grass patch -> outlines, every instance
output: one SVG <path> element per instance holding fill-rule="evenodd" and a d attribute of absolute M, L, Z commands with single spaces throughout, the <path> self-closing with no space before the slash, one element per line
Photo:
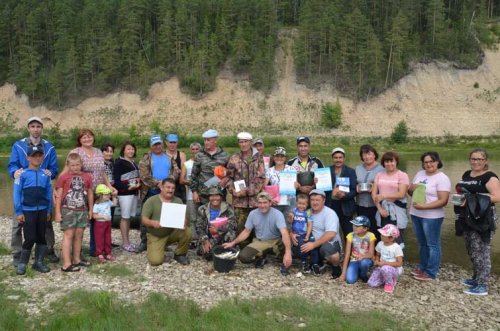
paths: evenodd
<path fill-rule="evenodd" d="M 132 278 L 140 281 L 141 277 L 139 276 L 127 267 L 123 265 L 117 264 L 111 264 L 108 263 L 104 264 L 94 264 L 88 268 L 88 272 L 98 275 L 102 275 L 108 277 L 117 278 L 115 277 L 128 278 Z"/>
<path fill-rule="evenodd" d="M 11 253 L 11 249 L 9 247 L 2 243 L 0 243 L 0 255 L 4 256 L 6 255 L 10 255 Z"/>
<path fill-rule="evenodd" d="M 18 313 L 17 304 L 6 299 L 6 295 L 0 294 L 0 303 L 4 307 L 0 313 L 0 330 L 23 330 L 27 329 L 48 330 L 205 330 L 299 330 L 408 330 L 409 326 L 396 321 L 386 314 L 374 311 L 347 313 L 329 304 L 307 302 L 304 298 L 296 296 L 256 300 L 241 300 L 235 299 L 224 301 L 208 311 L 202 310 L 199 305 L 189 300 L 172 299 L 160 294 L 151 294 L 143 303 L 129 304 L 117 299 L 114 294 L 107 292 L 92 292 L 81 290 L 75 290 L 51 304 L 50 309 L 42 313 L 42 316 L 35 319 L 29 319 Z"/>

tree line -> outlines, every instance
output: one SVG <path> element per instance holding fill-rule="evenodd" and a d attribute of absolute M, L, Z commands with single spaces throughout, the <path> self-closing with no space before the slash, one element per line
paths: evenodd
<path fill-rule="evenodd" d="M 246 75 L 254 88 L 269 92 L 275 80 L 274 58 L 280 27 L 294 26 L 298 31 L 294 52 L 299 78 L 304 82 L 327 81 L 346 93 L 362 96 L 380 91 L 389 86 L 407 73 L 411 62 L 438 59 L 450 60 L 463 67 L 475 67 L 481 60 L 481 43 L 492 45 L 495 41 L 495 34 L 488 22 L 499 16 L 498 1 L 490 0 L 473 1 L 459 0 L 380 0 L 374 1 L 336 0 L 44 0 L 3 0 L 0 6 L 0 84 L 11 82 L 32 101 L 63 107 L 70 100 L 77 101 L 87 96 L 102 95 L 115 90 L 133 91 L 144 95 L 152 83 L 177 76 L 183 89 L 194 95 L 201 95 L 214 89 L 216 75 L 226 66 L 236 73 Z"/>

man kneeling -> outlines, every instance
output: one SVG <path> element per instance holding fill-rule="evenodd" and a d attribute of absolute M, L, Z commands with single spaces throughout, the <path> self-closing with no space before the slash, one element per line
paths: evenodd
<path fill-rule="evenodd" d="M 177 248 L 175 252 L 174 259 L 179 263 L 185 265 L 189 264 L 189 260 L 186 256 L 192 236 L 191 230 L 188 225 L 183 229 L 178 229 L 161 227 L 160 223 L 162 203 L 175 203 L 182 204 L 182 200 L 174 196 L 175 188 L 175 181 L 169 177 L 163 180 L 159 186 L 161 193 L 149 198 L 144 204 L 142 208 L 142 222 L 147 228 L 147 258 L 150 265 L 154 266 L 161 265 L 164 261 L 165 247 L 177 242 Z"/>
<path fill-rule="evenodd" d="M 226 248 L 231 248 L 248 238 L 253 230 L 255 230 L 255 237 L 251 243 L 241 250 L 239 258 L 242 263 L 255 263 L 255 267 L 261 268 L 267 263 L 266 254 L 272 252 L 277 255 L 282 254 L 283 246 L 285 250 L 283 257 L 282 273 L 286 273 L 286 269 L 291 265 L 292 260 L 290 239 L 283 214 L 278 210 L 271 207 L 272 197 L 266 192 L 262 192 L 257 195 L 258 203 L 258 209 L 251 211 L 246 221 L 244 230 L 240 233 L 236 239 L 228 243 L 222 244 Z"/>

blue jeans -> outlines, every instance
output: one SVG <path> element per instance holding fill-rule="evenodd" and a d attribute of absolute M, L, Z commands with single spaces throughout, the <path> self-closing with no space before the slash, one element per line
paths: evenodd
<path fill-rule="evenodd" d="M 411 215 L 414 227 L 414 231 L 419 245 L 419 249 L 420 263 L 419 268 L 433 278 L 435 278 L 439 270 L 441 258 L 441 227 L 443 222 L 443 218 L 438 218 L 432 219 L 424 218 L 413 215 Z"/>
<path fill-rule="evenodd" d="M 359 277 L 367 277 L 368 270 L 372 267 L 373 263 L 374 262 L 370 259 L 366 258 L 356 261 L 350 261 L 347 268 L 346 275 L 346 281 L 348 284 L 352 284 L 356 283 Z"/>
<path fill-rule="evenodd" d="M 311 261 L 309 262 L 312 264 L 319 264 L 319 249 L 314 249 L 307 253 L 303 253 L 300 251 L 300 247 L 305 243 L 305 234 L 302 234 L 297 236 L 298 244 L 297 246 L 293 246 L 292 249 L 293 250 L 295 255 L 299 256 L 301 260 L 301 262 L 307 262 L 307 258 L 310 256 Z M 309 238 L 309 242 L 313 242 L 316 240 L 312 236 Z"/>

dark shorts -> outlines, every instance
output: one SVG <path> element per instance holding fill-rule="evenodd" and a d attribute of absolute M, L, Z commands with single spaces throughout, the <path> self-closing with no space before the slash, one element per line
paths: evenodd
<path fill-rule="evenodd" d="M 337 241 L 332 242 L 327 242 L 321 245 L 320 250 L 320 254 L 322 258 L 324 258 L 328 257 L 337 253 L 342 254 L 342 250 L 339 242 Z"/>
<path fill-rule="evenodd" d="M 76 211 L 62 208 L 61 212 L 62 216 L 62 220 L 60 224 L 60 227 L 62 231 L 69 229 L 80 228 L 84 228 L 88 226 L 89 219 L 88 218 L 88 211 Z"/>

